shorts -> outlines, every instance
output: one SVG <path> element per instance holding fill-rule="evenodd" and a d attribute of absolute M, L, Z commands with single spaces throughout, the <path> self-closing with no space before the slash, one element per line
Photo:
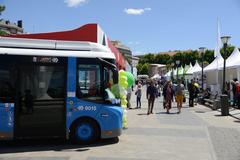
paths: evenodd
<path fill-rule="evenodd" d="M 176 102 L 181 103 L 183 103 L 183 95 L 177 95 L 176 98 Z"/>

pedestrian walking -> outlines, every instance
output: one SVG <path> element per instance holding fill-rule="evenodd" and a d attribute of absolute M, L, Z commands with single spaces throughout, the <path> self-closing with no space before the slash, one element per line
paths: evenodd
<path fill-rule="evenodd" d="M 191 81 L 188 85 L 189 97 L 189 107 L 194 107 L 194 102 L 195 90 L 194 81 L 192 78 Z"/>
<path fill-rule="evenodd" d="M 147 114 L 150 115 L 148 114 L 153 114 L 153 110 L 155 98 L 156 98 L 157 90 L 155 86 L 153 81 L 151 81 L 149 86 L 147 88 L 147 94 L 146 96 L 148 100 L 148 110 Z"/>
<path fill-rule="evenodd" d="M 195 105 L 197 105 L 199 95 L 200 91 L 200 87 L 198 81 L 194 83 L 194 88 L 195 92 L 194 95 L 194 100 L 193 100 Z M 197 80 L 198 80 L 198 79 L 197 78 Z"/>
<path fill-rule="evenodd" d="M 181 82 L 181 80 L 178 80 L 178 83 L 176 87 L 176 93 L 175 91 L 177 105 L 178 111 L 177 113 L 179 113 L 177 114 L 181 113 L 182 103 L 183 105 L 184 93 L 184 86 Z"/>
<path fill-rule="evenodd" d="M 163 92 L 162 91 L 163 98 L 163 108 L 166 109 L 166 98 L 167 88 L 170 82 L 171 81 L 166 81 L 163 85 L 163 90 L 162 88 Z"/>
<path fill-rule="evenodd" d="M 141 102 L 142 90 L 142 86 L 140 82 L 138 82 L 137 88 L 135 92 L 137 105 L 136 108 L 141 108 Z"/>
<path fill-rule="evenodd" d="M 231 83 L 232 88 L 231 86 L 232 90 L 233 100 L 233 106 L 237 105 L 236 100 L 237 99 L 236 92 L 236 81 L 232 80 Z"/>
<path fill-rule="evenodd" d="M 127 89 L 127 98 L 126 96 L 127 102 L 127 107 L 128 109 L 132 109 L 131 106 L 131 102 L 130 102 L 132 91 L 131 87 Z"/>
<path fill-rule="evenodd" d="M 171 83 L 169 83 L 171 82 L 167 83 L 166 89 L 165 93 L 166 91 L 165 96 L 165 107 L 167 111 L 166 112 L 168 115 L 169 113 L 170 108 L 171 110 L 172 104 L 174 93 L 174 91 Z"/>
<path fill-rule="evenodd" d="M 236 96 L 237 106 L 240 110 L 240 84 L 237 80 L 235 83 L 236 83 Z"/>

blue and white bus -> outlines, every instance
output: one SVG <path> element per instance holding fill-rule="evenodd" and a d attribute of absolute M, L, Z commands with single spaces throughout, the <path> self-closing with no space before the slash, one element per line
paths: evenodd
<path fill-rule="evenodd" d="M 108 93 L 105 89 L 109 86 L 109 81 L 113 84 L 118 83 L 118 77 L 114 54 L 106 47 L 96 43 L 47 40 L 40 40 L 0 37 L 0 140 L 9 140 L 30 138 L 60 137 L 69 139 L 75 143 L 91 143 L 95 141 L 99 138 L 112 138 L 121 135 L 122 127 L 122 109 L 119 104 L 113 104 L 108 98 Z"/>

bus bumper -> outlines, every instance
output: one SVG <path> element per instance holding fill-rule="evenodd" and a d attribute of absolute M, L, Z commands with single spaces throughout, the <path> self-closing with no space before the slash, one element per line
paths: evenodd
<path fill-rule="evenodd" d="M 121 107 L 117 107 L 111 106 L 113 107 L 107 106 L 106 107 L 102 107 L 101 111 L 98 114 L 97 119 L 99 120 L 101 131 L 101 138 L 105 139 L 106 138 L 112 138 L 120 136 L 122 132 L 122 122 L 123 110 Z"/>
<path fill-rule="evenodd" d="M 116 129 L 108 130 L 101 131 L 101 138 L 105 139 L 110 138 L 112 138 L 120 136 L 122 133 L 122 129 L 120 128 Z"/>

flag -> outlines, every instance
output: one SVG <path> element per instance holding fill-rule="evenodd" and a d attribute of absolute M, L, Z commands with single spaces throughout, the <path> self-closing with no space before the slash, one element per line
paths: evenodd
<path fill-rule="evenodd" d="M 217 21 L 217 42 L 214 52 L 214 57 L 216 57 L 221 56 L 220 51 L 222 45 L 220 33 L 220 23 L 218 18 Z"/>

